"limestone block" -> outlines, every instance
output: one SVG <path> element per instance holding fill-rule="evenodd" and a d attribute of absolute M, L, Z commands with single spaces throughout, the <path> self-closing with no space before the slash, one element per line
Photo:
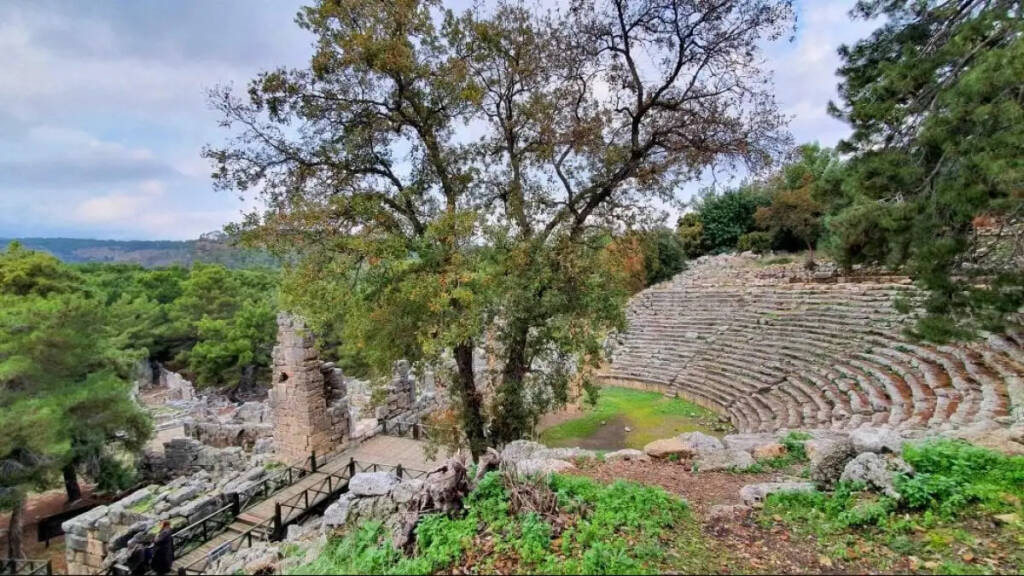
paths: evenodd
<path fill-rule="evenodd" d="M 815 485 L 810 482 L 771 482 L 746 485 L 740 489 L 740 498 L 749 506 L 759 506 L 763 501 L 765 497 L 773 493 L 792 492 L 815 491 Z"/>
<path fill-rule="evenodd" d="M 659 439 L 645 445 L 644 452 L 653 458 L 664 459 L 674 456 L 684 459 L 693 457 L 695 453 L 692 444 L 685 442 L 677 436 L 676 438 Z"/>

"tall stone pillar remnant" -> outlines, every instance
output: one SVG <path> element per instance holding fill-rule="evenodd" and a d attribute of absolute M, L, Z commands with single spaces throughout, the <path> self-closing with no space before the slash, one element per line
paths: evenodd
<path fill-rule="evenodd" d="M 328 411 L 324 377 L 314 339 L 301 319 L 288 313 L 280 313 L 277 318 L 278 326 L 277 343 L 273 351 L 273 386 L 270 392 L 270 401 L 273 412 L 275 449 L 279 458 L 287 463 L 300 463 L 314 451 L 320 454 L 326 454 L 334 448 L 336 440 Z"/>

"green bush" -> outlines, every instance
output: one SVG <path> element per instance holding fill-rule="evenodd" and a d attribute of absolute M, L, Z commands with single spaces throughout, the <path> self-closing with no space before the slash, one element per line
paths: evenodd
<path fill-rule="evenodd" d="M 516 515 L 509 512 L 510 499 L 501 475 L 490 472 L 467 498 L 464 516 L 433 515 L 422 519 L 416 530 L 416 547 L 412 557 L 406 557 L 392 546 L 388 532 L 379 522 L 368 522 L 340 537 L 332 538 L 315 561 L 292 571 L 303 574 L 426 574 L 448 571 L 462 562 L 468 549 L 482 541 L 493 543 L 493 551 L 489 556 L 491 563 L 496 557 L 517 561 L 521 570 L 530 572 L 572 574 L 577 573 L 601 574 L 644 573 L 657 572 L 667 559 L 665 542 L 674 539 L 683 525 L 694 527 L 687 504 L 661 489 L 622 481 L 606 486 L 587 478 L 557 475 L 535 488 L 552 490 L 557 498 L 561 518 L 570 518 L 559 538 L 561 545 L 556 549 L 553 545 L 554 529 L 543 517 L 533 512 Z M 488 572 L 488 565 L 478 567 Z"/>
<path fill-rule="evenodd" d="M 741 235 L 737 242 L 737 250 L 742 251 L 751 251 L 757 254 L 763 254 L 771 250 L 772 246 L 773 236 L 770 232 L 756 231 Z"/>

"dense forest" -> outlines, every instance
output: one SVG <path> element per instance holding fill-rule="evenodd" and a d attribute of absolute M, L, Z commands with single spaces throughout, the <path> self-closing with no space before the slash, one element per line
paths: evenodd
<path fill-rule="evenodd" d="M 156 241 L 87 239 L 79 238 L 0 238 L 0 246 L 5 246 L 14 240 L 29 249 L 47 252 L 68 263 L 100 262 L 137 264 L 147 267 L 157 267 L 177 265 L 187 266 L 195 262 L 215 263 L 231 267 L 264 266 L 276 265 L 277 261 L 263 251 L 238 247 L 222 232 L 210 232 L 195 240 L 183 241 L 160 240 Z"/>
<path fill-rule="evenodd" d="M 150 420 L 130 396 L 130 389 L 148 360 L 160 362 L 194 380 L 198 386 L 223 388 L 226 392 L 266 380 L 275 331 L 277 271 L 272 269 L 230 269 L 218 264 L 150 269 L 124 264 L 64 264 L 52 256 L 13 243 L 0 254 L 0 430 L 0 505 L 20 513 L 26 490 L 50 488 L 62 478 L 70 501 L 79 497 L 78 476 L 83 475 L 101 491 L 122 488 L 134 482 L 134 458 L 151 434 Z"/>

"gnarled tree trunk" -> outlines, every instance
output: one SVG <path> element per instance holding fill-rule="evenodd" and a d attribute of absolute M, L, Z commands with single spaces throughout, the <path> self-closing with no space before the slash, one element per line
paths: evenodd
<path fill-rule="evenodd" d="M 69 504 L 82 498 L 81 488 L 80 488 L 76 471 L 73 464 L 69 463 L 63 467 L 62 472 L 63 478 Z"/>
<path fill-rule="evenodd" d="M 471 342 L 465 342 L 454 347 L 454 353 L 458 371 L 456 382 L 462 405 L 462 411 L 463 427 L 469 443 L 470 451 L 475 461 L 482 455 L 487 447 L 487 439 L 485 433 L 481 397 L 476 388 L 473 361 L 473 347 Z"/>

